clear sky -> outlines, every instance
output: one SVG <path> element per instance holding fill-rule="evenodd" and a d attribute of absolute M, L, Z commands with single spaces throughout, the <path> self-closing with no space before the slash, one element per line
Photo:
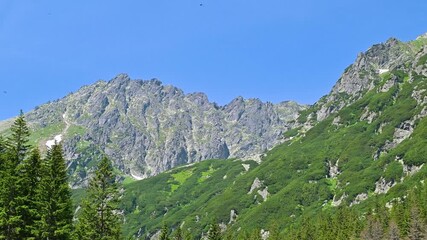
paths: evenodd
<path fill-rule="evenodd" d="M 165 84 L 175 85 L 187 92 L 205 92 L 211 100 L 223 105 L 238 96 L 259 98 L 264 101 L 278 102 L 288 100 L 311 104 L 329 91 L 346 67 L 354 61 L 358 53 L 366 50 L 373 44 L 385 41 L 392 36 L 408 42 L 427 31 L 427 0 L 326 0 L 143 0 L 0 0 L 0 119 L 12 117 L 21 109 L 28 111 L 40 104 L 60 98 L 100 79 L 108 80 L 120 73 L 128 73 L 131 78 L 140 79 L 158 78 Z"/>

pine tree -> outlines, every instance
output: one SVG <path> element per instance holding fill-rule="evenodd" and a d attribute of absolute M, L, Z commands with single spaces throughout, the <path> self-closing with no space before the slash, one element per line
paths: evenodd
<path fill-rule="evenodd" d="M 3 146 L 2 163 L 2 168 L 0 184 L 0 238 L 11 239 L 22 239 L 23 229 L 25 227 L 23 219 L 18 209 L 23 204 L 19 202 L 23 195 L 22 190 L 17 184 L 20 178 L 19 169 L 18 169 L 25 157 L 29 148 L 28 144 L 29 131 L 24 118 L 22 110 L 20 114 L 11 127 L 11 135 Z"/>
<path fill-rule="evenodd" d="M 100 162 L 93 178 L 89 181 L 88 194 L 82 205 L 82 212 L 77 224 L 77 235 L 79 239 L 101 239 L 105 240 L 109 239 L 113 240 L 122 238 L 121 237 L 120 217 L 117 213 L 118 209 L 117 205 L 118 203 L 118 187 L 116 183 L 116 179 L 110 162 L 105 156 Z"/>
<path fill-rule="evenodd" d="M 407 236 L 408 232 L 409 232 L 410 218 L 410 209 L 407 201 L 404 201 L 400 203 L 393 206 L 391 214 L 393 218 L 398 226 L 398 228 L 400 231 L 400 235 L 403 236 Z"/>
<path fill-rule="evenodd" d="M 174 233 L 173 240 L 184 240 L 182 231 L 180 227 L 181 226 L 178 226 Z"/>
<path fill-rule="evenodd" d="M 40 153 L 38 149 L 34 149 L 29 157 L 24 159 L 21 165 L 18 166 L 19 180 L 18 178 L 17 187 L 20 195 L 16 199 L 18 204 L 17 211 L 20 216 L 22 220 L 22 231 L 20 237 L 24 239 L 33 237 L 34 239 L 37 235 L 37 229 L 35 224 L 39 219 L 40 221 L 39 208 L 40 205 L 38 196 L 40 184 L 41 177 L 41 160 Z"/>
<path fill-rule="evenodd" d="M 208 233 L 208 240 L 221 240 L 221 232 L 219 227 L 218 224 L 215 223 L 215 221 L 211 223 L 210 226 Z"/>
<path fill-rule="evenodd" d="M 361 238 L 363 239 L 370 240 L 380 240 L 383 238 L 384 230 L 380 221 L 372 216 L 371 215 L 368 219 L 367 224 L 361 234 Z"/>
<path fill-rule="evenodd" d="M 159 240 L 170 240 L 169 235 L 169 230 L 166 224 L 165 223 L 162 227 L 159 238 Z"/>
<path fill-rule="evenodd" d="M 5 160 L 4 159 L 5 155 L 4 157 L 6 150 L 6 148 L 4 140 L 2 136 L 0 136 L 0 172 L 3 171 L 4 163 Z"/>
<path fill-rule="evenodd" d="M 277 223 L 278 222 L 276 222 L 272 223 L 269 227 L 269 235 L 268 239 L 273 240 L 280 240 L 280 234 L 279 227 Z"/>
<path fill-rule="evenodd" d="M 398 227 L 395 221 L 393 220 L 392 219 L 389 225 L 388 234 L 388 239 L 393 240 L 400 240 L 400 235 Z"/>
<path fill-rule="evenodd" d="M 424 228 L 425 228 L 420 218 L 419 213 L 419 209 L 415 206 L 414 205 L 411 209 L 410 222 L 410 226 L 408 234 L 408 238 L 411 240 L 415 240 L 424 239 Z"/>
<path fill-rule="evenodd" d="M 50 153 L 42 166 L 42 177 L 40 181 L 40 186 L 39 193 L 40 201 L 39 203 L 41 219 L 37 222 L 37 226 L 41 239 L 58 239 L 65 240 L 71 238 L 73 213 L 72 208 L 71 195 L 71 191 L 68 185 L 65 161 L 63 157 L 62 149 L 60 145 L 54 145 L 50 151 Z"/>
<path fill-rule="evenodd" d="M 20 114 L 14 122 L 10 129 L 12 133 L 8 139 L 7 143 L 8 150 L 10 154 L 9 158 L 12 160 L 12 163 L 15 167 L 20 164 L 23 160 L 29 149 L 28 140 L 30 133 L 25 120 L 23 112 L 21 110 Z"/>
<path fill-rule="evenodd" d="M 193 240 L 194 238 L 191 233 L 188 229 L 184 229 L 183 232 L 183 239 L 186 240 Z"/>

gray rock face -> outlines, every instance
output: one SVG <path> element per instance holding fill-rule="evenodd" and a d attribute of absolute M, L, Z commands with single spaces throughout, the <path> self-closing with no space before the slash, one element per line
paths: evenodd
<path fill-rule="evenodd" d="M 59 100 L 41 106 L 26 115 L 31 127 L 35 130 L 54 125 L 60 126 L 59 132 L 68 127 L 63 143 L 66 155 L 73 163 L 71 168 L 81 173 L 80 179 L 85 175 L 84 171 L 90 171 L 90 163 L 95 153 L 105 153 L 114 161 L 114 165 L 126 174 L 132 174 L 136 179 L 152 176 L 176 166 L 216 158 L 242 158 L 259 154 L 280 142 L 283 133 L 293 126 L 291 122 L 298 117 L 298 112 L 306 107 L 293 102 L 283 102 L 278 104 L 264 103 L 257 99 L 245 99 L 238 97 L 225 106 L 219 106 L 209 101 L 206 95 L 202 93 L 185 94 L 182 90 L 172 86 L 165 86 L 156 79 L 147 81 L 133 80 L 123 74 L 107 82 L 99 81 Z"/>
<path fill-rule="evenodd" d="M 264 182 L 260 181 L 258 177 L 256 177 L 253 182 L 249 191 L 248 194 L 252 194 L 253 191 L 261 187 L 263 183 Z"/>
<path fill-rule="evenodd" d="M 384 43 L 374 45 L 365 52 L 358 55 L 354 63 L 347 68 L 334 86 L 330 93 L 320 100 L 315 105 L 319 109 L 316 113 L 317 121 L 320 121 L 328 117 L 329 115 L 338 111 L 344 107 L 359 99 L 367 91 L 373 89 L 376 85 L 380 77 L 379 75 L 400 67 L 405 62 L 414 57 L 416 50 L 413 49 L 406 43 L 401 42 L 395 38 L 391 38 Z M 387 91 L 396 84 L 395 79 L 391 79 L 383 85 L 382 91 Z"/>
<path fill-rule="evenodd" d="M 377 194 L 383 194 L 387 193 L 390 189 L 391 188 L 397 183 L 393 182 L 387 182 L 382 176 L 375 184 L 376 187 L 374 193 Z"/>

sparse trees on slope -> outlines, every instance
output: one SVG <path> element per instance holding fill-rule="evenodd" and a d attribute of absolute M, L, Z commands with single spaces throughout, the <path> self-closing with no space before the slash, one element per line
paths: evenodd
<path fill-rule="evenodd" d="M 118 210 L 117 203 L 118 205 L 118 189 L 113 169 L 109 160 L 105 156 L 99 164 L 94 176 L 89 183 L 87 198 L 83 200 L 81 214 L 78 220 L 77 227 L 77 235 L 79 239 L 100 239 L 105 240 L 109 239 L 113 240 L 121 238 L 120 218 L 117 212 Z"/>

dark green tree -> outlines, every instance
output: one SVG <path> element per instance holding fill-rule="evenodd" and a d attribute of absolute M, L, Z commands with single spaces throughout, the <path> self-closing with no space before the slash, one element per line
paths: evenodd
<path fill-rule="evenodd" d="M 364 230 L 362 231 L 361 236 L 362 239 L 371 240 L 380 240 L 382 239 L 384 234 L 384 230 L 381 223 L 379 219 L 374 217 L 375 216 L 369 216 Z"/>
<path fill-rule="evenodd" d="M 181 229 L 179 225 L 174 232 L 173 240 L 184 240 L 183 235 L 182 229 Z"/>
<path fill-rule="evenodd" d="M 221 231 L 218 224 L 214 221 L 210 224 L 210 225 L 208 233 L 208 240 L 221 240 Z"/>
<path fill-rule="evenodd" d="M 268 231 L 269 229 L 269 235 L 268 239 L 273 240 L 278 240 L 282 239 L 280 237 L 280 232 L 279 227 L 277 223 L 278 222 L 273 222 L 275 223 L 270 224 Z"/>
<path fill-rule="evenodd" d="M 30 147 L 28 144 L 28 140 L 30 133 L 23 114 L 22 109 L 20 114 L 14 122 L 10 129 L 12 133 L 8 139 L 6 143 L 8 148 L 9 153 L 9 157 L 12 161 L 15 167 L 19 165 L 23 160 L 27 153 Z"/>
<path fill-rule="evenodd" d="M 2 136 L 0 136 L 0 173 L 3 169 L 3 165 L 5 160 L 3 159 L 5 158 L 6 146 L 4 140 Z"/>
<path fill-rule="evenodd" d="M 23 194 L 21 189 L 18 184 L 21 177 L 18 170 L 19 166 L 24 159 L 29 148 L 28 144 L 29 131 L 24 118 L 22 110 L 20 114 L 11 127 L 11 135 L 3 145 L 2 143 L 2 161 L 1 168 L 0 191 L 0 238 L 11 239 L 21 239 L 24 237 L 23 232 L 25 225 L 18 209 L 22 203 L 20 200 Z"/>
<path fill-rule="evenodd" d="M 409 231 L 410 223 L 410 209 L 409 205 L 407 201 L 403 201 L 393 206 L 391 213 L 393 219 L 396 223 L 400 231 L 400 235 L 403 236 L 407 236 L 407 235 Z"/>
<path fill-rule="evenodd" d="M 411 240 L 413 240 L 424 239 L 425 231 L 424 233 L 425 226 L 420 218 L 419 209 L 415 206 L 414 205 L 411 209 L 410 220 L 410 226 L 408 234 L 408 238 Z"/>
<path fill-rule="evenodd" d="M 165 223 L 162 227 L 159 238 L 159 240 L 170 240 L 169 235 L 169 230 L 166 224 Z"/>
<path fill-rule="evenodd" d="M 87 192 L 87 197 L 83 200 L 81 212 L 82 211 L 77 223 L 77 237 L 80 239 L 92 239 L 113 240 L 121 238 L 120 216 L 118 214 L 118 197 L 119 199 L 118 188 L 115 176 L 110 162 L 105 156 L 99 163 L 92 180 L 91 178 Z"/>
<path fill-rule="evenodd" d="M 388 239 L 393 240 L 400 240 L 400 233 L 397 225 L 395 221 L 394 220 L 391 220 L 390 224 L 389 222 L 388 234 L 387 232 L 388 238 Z"/>
<path fill-rule="evenodd" d="M 299 239 L 307 239 L 307 240 L 311 239 L 315 239 L 315 227 L 311 220 L 304 216 L 302 219 L 299 234 Z"/>
<path fill-rule="evenodd" d="M 61 145 L 55 144 L 50 151 L 47 158 L 42 165 L 42 177 L 40 181 L 39 196 L 40 200 L 39 205 L 41 218 L 37 222 L 37 226 L 41 239 L 71 239 L 73 214 L 71 198 L 71 191 L 68 184 L 68 179 L 66 171 L 66 164 L 63 155 Z"/>
<path fill-rule="evenodd" d="M 18 204 L 17 211 L 22 221 L 22 230 L 20 234 L 21 238 L 25 239 L 30 238 L 35 238 L 38 234 L 38 230 L 36 226 L 36 222 L 40 219 L 39 209 L 40 205 L 38 192 L 40 192 L 40 181 L 42 177 L 41 170 L 41 160 L 40 153 L 38 149 L 34 149 L 29 157 L 24 159 L 22 163 L 18 166 L 18 170 L 19 178 L 17 184 L 19 195 L 16 199 Z"/>

